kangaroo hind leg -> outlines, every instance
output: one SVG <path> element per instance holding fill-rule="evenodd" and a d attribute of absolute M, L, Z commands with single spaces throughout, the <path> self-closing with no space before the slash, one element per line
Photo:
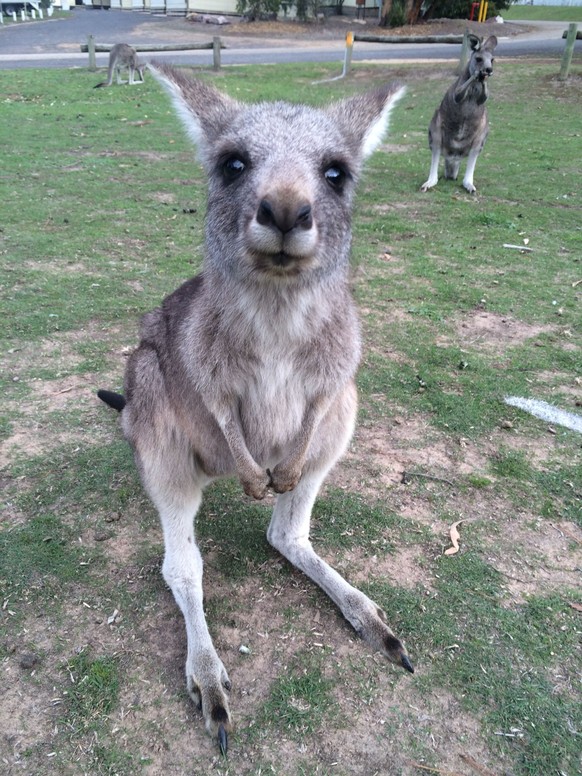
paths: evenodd
<path fill-rule="evenodd" d="M 278 496 L 267 535 L 268 541 L 285 557 L 327 593 L 359 635 L 375 649 L 381 652 L 387 659 L 412 673 L 414 669 L 403 645 L 386 623 L 386 616 L 382 609 L 364 594 L 352 586 L 315 552 L 309 539 L 310 517 L 313 504 L 326 472 L 305 473 L 294 490 Z"/>
<path fill-rule="evenodd" d="M 137 456 L 145 487 L 158 510 L 163 530 L 165 551 L 162 574 L 184 616 L 187 635 L 187 658 L 185 667 L 187 688 L 192 699 L 202 712 L 208 733 L 217 739 L 222 752 L 227 750 L 227 733 L 233 728 L 228 701 L 228 693 L 231 687 L 227 672 L 214 647 L 207 625 L 203 608 L 203 561 L 195 539 L 194 520 L 201 503 L 204 482 L 195 470 L 195 464 L 185 445 L 174 444 L 172 451 L 159 454 L 155 451 L 149 456 Z"/>
<path fill-rule="evenodd" d="M 438 144 L 434 144 L 432 151 L 431 164 L 429 173 L 429 177 L 425 183 L 421 186 L 421 190 L 425 192 L 437 185 L 438 179 L 438 172 L 440 156 L 440 148 Z"/>

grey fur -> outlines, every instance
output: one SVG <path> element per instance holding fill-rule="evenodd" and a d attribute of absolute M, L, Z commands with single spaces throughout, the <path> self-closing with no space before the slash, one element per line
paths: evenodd
<path fill-rule="evenodd" d="M 493 52 L 497 44 L 497 37 L 491 36 L 483 43 L 481 38 L 474 35 L 469 36 L 472 53 L 466 67 L 457 80 L 447 91 L 429 126 L 429 146 L 432 152 L 431 166 L 428 180 L 422 186 L 422 191 L 427 191 L 438 183 L 438 167 L 441 154 L 445 157 L 445 178 L 456 180 L 462 158 L 467 157 L 467 165 L 463 183 L 464 188 L 470 193 L 476 193 L 473 178 L 476 161 L 482 149 L 488 134 L 488 121 L 485 103 L 488 97 L 487 79 L 493 74 Z"/>
<path fill-rule="evenodd" d="M 345 100 L 324 110 L 281 102 L 244 105 L 166 65 L 157 63 L 151 70 L 170 95 L 198 151 L 209 178 L 205 257 L 202 272 L 181 286 L 142 320 L 140 345 L 129 359 L 125 381 L 126 405 L 119 401 L 124 434 L 132 445 L 143 483 L 160 514 L 165 542 L 163 574 L 185 616 L 188 644 L 186 675 L 188 691 L 202 709 L 207 729 L 223 747 L 232 724 L 227 695 L 231 683 L 209 635 L 202 604 L 202 560 L 195 541 L 193 523 L 205 486 L 216 477 L 237 475 L 246 494 L 260 500 L 270 490 L 278 494 L 267 536 L 271 545 L 324 589 L 361 636 L 391 660 L 413 671 L 402 643 L 393 634 L 380 607 L 350 585 L 315 553 L 309 539 L 310 512 L 320 485 L 349 442 L 355 422 L 357 399 L 354 379 L 361 351 L 358 317 L 349 289 L 352 196 L 363 162 L 383 138 L 390 110 L 404 91 L 395 84 Z"/>
<path fill-rule="evenodd" d="M 119 43 L 112 46 L 109 57 L 108 72 L 108 76 L 106 81 L 96 84 L 94 88 L 112 86 L 114 73 L 116 76 L 117 85 L 125 83 L 133 85 L 144 81 L 144 72 L 146 65 L 139 62 L 135 49 L 127 44 Z M 126 82 L 121 80 L 121 69 L 128 69 L 128 81 Z M 136 82 L 135 77 L 136 72 L 139 76 L 140 80 Z"/>

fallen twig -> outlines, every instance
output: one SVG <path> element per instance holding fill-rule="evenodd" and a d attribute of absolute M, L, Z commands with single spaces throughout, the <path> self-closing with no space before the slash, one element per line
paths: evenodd
<path fill-rule="evenodd" d="M 55 396 L 63 394 L 71 391 L 75 389 L 74 388 L 72 385 L 71 387 L 65 388 L 58 391 L 52 393 L 51 395 Z"/>
<path fill-rule="evenodd" d="M 406 485 L 408 477 L 418 477 L 428 479 L 445 483 L 452 487 L 456 487 L 454 483 L 447 479 L 432 475 L 418 472 L 411 472 L 403 471 L 401 482 Z"/>
<path fill-rule="evenodd" d="M 551 526 L 562 535 L 568 538 L 578 544 L 582 543 L 580 539 L 573 533 L 563 526 L 558 526 L 551 522 L 550 523 Z"/>
<path fill-rule="evenodd" d="M 408 765 L 426 771 L 437 774 L 440 774 L 440 776 L 463 776 L 457 772 L 450 771 L 432 767 L 421 764 L 415 761 L 408 761 Z"/>
<path fill-rule="evenodd" d="M 483 776 L 495 776 L 497 775 L 484 766 L 480 764 L 469 755 L 460 753 L 460 757 L 464 762 Z"/>

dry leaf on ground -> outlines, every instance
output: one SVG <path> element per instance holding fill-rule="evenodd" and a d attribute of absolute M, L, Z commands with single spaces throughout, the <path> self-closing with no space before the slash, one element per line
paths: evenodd
<path fill-rule="evenodd" d="M 459 543 L 460 535 L 457 526 L 465 520 L 459 520 L 452 524 L 449 529 L 451 542 L 453 546 L 445 550 L 444 555 L 451 555 L 456 554 L 459 550 Z"/>

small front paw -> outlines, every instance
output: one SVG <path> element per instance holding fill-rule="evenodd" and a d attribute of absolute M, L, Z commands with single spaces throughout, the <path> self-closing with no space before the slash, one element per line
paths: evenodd
<path fill-rule="evenodd" d="M 301 470 L 293 467 L 288 467 L 283 463 L 277 465 L 272 472 L 270 485 L 275 492 L 281 494 L 294 489 L 298 483 L 301 476 Z"/>
<path fill-rule="evenodd" d="M 245 494 L 256 500 L 262 500 L 265 496 L 271 483 L 271 478 L 269 475 L 268 471 L 261 470 L 251 477 L 247 476 L 240 476 L 240 480 Z"/>

